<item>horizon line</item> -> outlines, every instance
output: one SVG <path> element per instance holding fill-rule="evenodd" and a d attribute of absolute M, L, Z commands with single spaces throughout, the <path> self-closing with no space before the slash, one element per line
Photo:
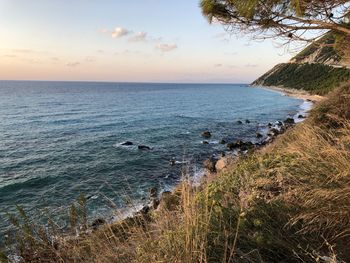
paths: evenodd
<path fill-rule="evenodd" d="M 100 83 L 121 84 L 184 84 L 205 85 L 211 85 L 215 84 L 220 85 L 233 85 L 231 84 L 240 85 L 249 85 L 252 83 L 240 82 L 175 82 L 169 81 L 171 82 L 151 81 L 107 81 L 99 80 L 101 81 L 95 80 L 24 80 L 0 79 L 0 82 L 53 82 L 60 82 L 85 83 Z"/>

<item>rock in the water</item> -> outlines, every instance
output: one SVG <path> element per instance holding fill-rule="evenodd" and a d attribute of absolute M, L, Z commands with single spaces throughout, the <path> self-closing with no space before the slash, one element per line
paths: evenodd
<path fill-rule="evenodd" d="M 219 143 L 222 144 L 226 144 L 227 143 L 226 140 L 222 139 L 221 139 Z"/>
<path fill-rule="evenodd" d="M 150 211 L 150 207 L 147 205 L 146 205 L 140 210 L 141 214 L 146 214 Z"/>
<path fill-rule="evenodd" d="M 306 117 L 300 114 L 301 115 L 298 115 L 299 120 L 300 119 L 302 119 L 306 118 Z"/>
<path fill-rule="evenodd" d="M 236 142 L 232 142 L 227 144 L 227 148 L 231 150 L 233 150 L 240 147 L 244 145 L 244 142 L 241 140 L 237 140 Z"/>
<path fill-rule="evenodd" d="M 266 126 L 271 127 L 274 125 L 272 123 L 267 123 L 269 124 Z"/>
<path fill-rule="evenodd" d="M 202 141 L 202 144 L 209 144 L 209 142 L 207 141 Z"/>
<path fill-rule="evenodd" d="M 238 119 L 237 124 L 241 124 L 240 125 L 244 123 L 240 120 L 239 121 Z"/>
<path fill-rule="evenodd" d="M 242 151 L 245 151 L 250 149 L 254 147 L 254 144 L 252 142 L 248 141 L 249 142 L 243 142 L 242 140 L 238 140 L 235 142 L 229 143 L 227 144 L 227 148 L 230 150 L 238 149 Z"/>
<path fill-rule="evenodd" d="M 279 134 L 281 132 L 279 130 L 275 128 L 271 128 L 269 131 L 268 135 L 271 136 L 275 136 Z"/>
<path fill-rule="evenodd" d="M 295 122 L 293 118 L 288 118 L 283 122 L 286 124 L 295 124 Z"/>
<path fill-rule="evenodd" d="M 202 137 L 206 138 L 210 138 L 212 136 L 210 132 L 208 131 L 204 131 L 203 133 L 202 131 L 202 135 L 201 133 Z"/>
<path fill-rule="evenodd" d="M 102 225 L 106 223 L 106 222 L 103 218 L 99 218 L 95 220 L 94 220 L 91 225 L 91 227 L 95 230 L 101 226 Z"/>
<path fill-rule="evenodd" d="M 263 136 L 261 133 L 257 132 L 256 135 L 257 138 L 262 138 Z"/>
<path fill-rule="evenodd" d="M 151 147 L 144 145 L 140 145 L 139 144 L 138 149 L 143 150 L 151 150 Z"/>
<path fill-rule="evenodd" d="M 176 164 L 176 159 L 174 158 L 173 157 L 170 161 L 170 165 L 173 166 L 177 165 Z"/>
<path fill-rule="evenodd" d="M 129 141 L 127 141 L 120 144 L 123 146 L 129 146 L 133 145 L 133 142 Z"/>
<path fill-rule="evenodd" d="M 149 189 L 150 198 L 156 198 L 158 195 L 158 189 L 155 187 L 153 187 Z"/>
<path fill-rule="evenodd" d="M 250 120 L 246 119 L 245 122 L 246 123 L 248 124 L 251 123 Z"/>
<path fill-rule="evenodd" d="M 211 172 L 215 172 L 216 170 L 215 166 L 217 161 L 218 160 L 212 159 L 214 158 L 210 158 L 206 160 L 205 160 L 203 164 L 206 169 Z"/>

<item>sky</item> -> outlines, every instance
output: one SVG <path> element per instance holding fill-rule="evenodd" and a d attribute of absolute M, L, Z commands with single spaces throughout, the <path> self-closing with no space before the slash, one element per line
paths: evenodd
<path fill-rule="evenodd" d="M 251 36 L 233 35 L 225 31 L 224 27 L 218 24 L 210 24 L 201 13 L 198 0 L 60 0 L 0 0 L 0 79 L 13 80 L 37 80 L 139 82 L 215 83 L 249 83 L 278 63 L 287 62 L 293 55 L 277 43 L 270 40 L 260 41 L 253 40 Z"/>

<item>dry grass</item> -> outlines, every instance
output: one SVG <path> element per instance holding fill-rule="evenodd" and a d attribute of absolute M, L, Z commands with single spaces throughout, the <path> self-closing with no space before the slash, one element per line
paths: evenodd
<path fill-rule="evenodd" d="M 67 236 L 57 233 L 53 226 L 50 231 L 32 225 L 23 213 L 18 227 L 17 252 L 22 256 L 23 262 L 174 262 L 182 263 L 233 262 L 341 262 L 350 261 L 350 92 L 350 85 L 345 85 L 316 108 L 309 119 L 281 136 L 271 145 L 260 151 L 241 158 L 225 171 L 204 183 L 199 187 L 195 187 L 185 180 L 172 195 L 163 200 L 158 210 L 146 215 L 141 215 L 117 223 L 106 225 L 91 233 L 77 237 Z"/>

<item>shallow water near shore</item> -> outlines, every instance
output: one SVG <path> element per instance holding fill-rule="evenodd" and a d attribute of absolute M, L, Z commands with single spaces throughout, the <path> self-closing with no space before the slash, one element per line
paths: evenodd
<path fill-rule="evenodd" d="M 7 230 L 6 213 L 15 211 L 15 204 L 23 206 L 33 217 L 39 217 L 47 210 L 55 216 L 65 214 L 67 207 L 83 192 L 88 198 L 88 209 L 91 219 L 102 216 L 110 216 L 114 208 L 123 208 L 124 212 L 130 210 L 130 202 L 136 207 L 147 201 L 149 187 L 157 187 L 160 191 L 172 189 L 181 179 L 181 173 L 184 168 L 189 169 L 190 176 L 199 177 L 202 173 L 202 162 L 210 156 L 226 150 L 225 145 L 218 144 L 220 140 L 233 141 L 239 139 L 257 142 L 256 132 L 264 129 L 267 123 L 285 119 L 311 107 L 302 100 L 284 96 L 277 92 L 242 85 L 224 84 L 170 84 L 116 83 L 0 81 L 0 234 Z M 202 144 L 201 132 L 208 130 L 213 134 L 206 144 Z M 152 150 L 139 150 L 138 145 L 150 146 Z M 126 141 L 131 141 L 134 145 L 126 146 L 121 144 Z M 177 165 L 171 166 L 169 161 L 174 157 Z M 237 124 L 240 119 L 244 124 Z"/>

